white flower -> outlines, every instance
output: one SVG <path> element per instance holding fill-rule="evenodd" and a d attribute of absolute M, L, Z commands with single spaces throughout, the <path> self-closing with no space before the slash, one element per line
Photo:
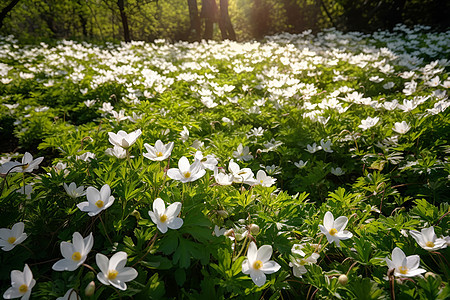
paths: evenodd
<path fill-rule="evenodd" d="M 178 164 L 178 168 L 172 168 L 167 171 L 167 175 L 170 179 L 181 181 L 182 183 L 191 182 L 196 180 L 200 178 L 206 174 L 206 171 L 203 169 L 200 161 L 197 160 L 196 159 L 192 165 L 190 165 L 188 159 L 184 156 L 180 158 Z"/>
<path fill-rule="evenodd" d="M 251 185 L 253 185 L 255 181 L 253 171 L 252 173 L 251 169 L 247 168 L 240 169 L 240 166 L 232 160 L 230 160 L 228 169 L 231 174 L 233 177 L 233 182 L 238 183 L 243 183 Z"/>
<path fill-rule="evenodd" d="M 269 187 L 275 184 L 276 179 L 272 177 L 266 175 L 266 174 L 263 170 L 259 170 L 256 175 L 256 184 L 265 187 Z"/>
<path fill-rule="evenodd" d="M 32 288 L 33 288 L 36 282 L 30 269 L 26 263 L 23 272 L 16 270 L 11 271 L 11 286 L 3 295 L 4 299 L 10 299 L 17 298 L 21 297 L 21 300 L 28 300 L 30 296 Z"/>
<path fill-rule="evenodd" d="M 348 218 L 344 216 L 340 216 L 335 221 L 332 213 L 328 211 L 325 213 L 324 220 L 324 225 L 319 225 L 319 228 L 323 234 L 325 234 L 329 243 L 335 242 L 336 246 L 340 246 L 340 240 L 345 240 L 351 238 L 353 235 L 350 231 L 344 230 L 348 222 Z"/>
<path fill-rule="evenodd" d="M 404 134 L 408 132 L 409 131 L 411 127 L 410 126 L 406 121 L 401 121 L 403 122 L 396 122 L 393 127 L 392 130 L 400 134 Z"/>
<path fill-rule="evenodd" d="M 93 106 L 96 102 L 96 100 L 85 100 L 84 103 L 88 108 Z"/>
<path fill-rule="evenodd" d="M 332 144 L 331 140 L 329 140 L 325 142 L 324 141 L 322 138 L 320 142 L 321 148 L 326 152 L 331 153 L 334 151 L 330 149 Z"/>
<path fill-rule="evenodd" d="M 179 229 L 183 225 L 183 221 L 181 218 L 177 217 L 181 210 L 182 203 L 178 202 L 173 203 L 166 208 L 164 201 L 160 198 L 156 198 L 153 203 L 153 211 L 149 211 L 148 213 L 152 220 L 157 226 L 158 229 L 163 233 L 167 232 L 168 228 L 173 229 Z"/>
<path fill-rule="evenodd" d="M 414 230 L 410 230 L 411 235 L 422 248 L 428 251 L 432 251 L 442 249 L 447 247 L 447 243 L 445 239 L 443 238 L 437 238 L 437 237 L 434 231 L 434 227 L 432 226 L 428 228 L 424 228 L 419 232 Z"/>
<path fill-rule="evenodd" d="M 252 241 L 249 246 L 247 254 L 247 259 L 243 261 L 242 266 L 242 272 L 245 274 L 249 274 L 254 283 L 259 287 L 263 286 L 266 281 L 266 274 L 271 274 L 276 272 L 282 267 L 274 261 L 269 260 L 272 254 L 272 246 L 268 245 L 263 245 L 258 250 L 256 244 Z"/>
<path fill-rule="evenodd" d="M 215 225 L 213 234 L 217 237 L 224 235 L 227 230 L 228 229 L 224 228 L 220 229 L 220 227 L 216 225 Z"/>
<path fill-rule="evenodd" d="M 333 168 L 335 167 L 331 167 L 331 173 L 336 176 L 340 176 L 345 174 L 345 171 L 343 170 L 339 167 Z"/>
<path fill-rule="evenodd" d="M 227 185 L 231 185 L 233 182 L 233 175 L 231 174 L 226 174 L 225 172 L 221 171 L 219 173 L 219 168 L 216 168 L 214 171 L 214 177 L 217 184 L 226 186 Z"/>
<path fill-rule="evenodd" d="M 61 242 L 60 247 L 61 252 L 64 258 L 57 261 L 52 267 L 53 270 L 58 271 L 72 271 L 76 270 L 79 266 L 83 264 L 87 257 L 87 255 L 91 250 L 93 246 L 93 237 L 91 232 L 84 240 L 80 233 L 74 232 L 72 239 L 72 243 L 68 242 Z"/>
<path fill-rule="evenodd" d="M 97 279 L 102 283 L 106 285 L 112 285 L 117 288 L 121 290 L 126 290 L 127 288 L 126 282 L 134 280 L 137 277 L 138 273 L 134 268 L 129 267 L 125 267 L 127 260 L 127 254 L 122 251 L 116 253 L 109 259 L 104 255 L 100 253 L 96 254 L 96 262 L 101 272 L 97 274 Z"/>
<path fill-rule="evenodd" d="M 201 151 L 197 151 L 194 156 L 195 160 L 201 161 L 200 162 L 203 168 L 213 171 L 217 168 L 218 160 L 212 155 L 211 154 L 204 156 L 203 155 Z"/>
<path fill-rule="evenodd" d="M 314 153 L 322 149 L 322 147 L 321 146 L 317 146 L 317 145 L 314 141 L 313 145 L 309 145 L 308 143 L 306 151 L 311 152 L 309 153 Z"/>
<path fill-rule="evenodd" d="M 5 175 L 11 173 L 18 172 L 20 168 L 20 163 L 16 161 L 10 161 L 3 163 L 0 167 L 0 175 L 3 177 L 7 176 Z"/>
<path fill-rule="evenodd" d="M 33 156 L 28 152 L 26 152 L 23 157 L 22 160 L 21 166 L 19 167 L 14 168 L 11 172 L 24 172 L 22 173 L 28 172 L 32 172 L 33 170 L 38 168 L 40 163 L 42 162 L 44 158 L 43 157 L 39 157 L 39 158 L 33 160 Z"/>
<path fill-rule="evenodd" d="M 110 195 L 111 191 L 109 185 L 105 183 L 102 187 L 100 191 L 93 187 L 88 187 L 86 191 L 86 195 L 88 201 L 77 204 L 77 206 L 80 210 L 84 212 L 88 212 L 88 216 L 94 216 L 112 205 L 114 201 L 114 197 Z"/>
<path fill-rule="evenodd" d="M 76 160 L 82 160 L 88 162 L 92 159 L 95 159 L 95 154 L 90 152 L 86 152 L 82 154 L 83 155 L 76 156 Z"/>
<path fill-rule="evenodd" d="M 310 265 L 316 263 L 317 263 L 317 259 L 321 256 L 317 253 L 312 253 L 310 257 L 304 258 L 294 257 L 293 261 L 290 262 L 288 266 L 293 267 L 293 272 L 294 276 L 299 277 L 300 277 L 306 273 L 307 273 L 306 265 Z M 300 250 L 302 252 L 294 252 L 292 249 L 292 252 L 299 255 L 303 257 L 306 256 L 304 252 Z"/>
<path fill-rule="evenodd" d="M 76 291 L 72 288 L 68 290 L 63 297 L 59 297 L 55 300 L 81 300 L 81 298 Z"/>
<path fill-rule="evenodd" d="M 114 145 L 127 149 L 133 145 L 136 141 L 138 137 L 142 134 L 142 131 L 139 129 L 130 133 L 129 134 L 122 130 L 118 131 L 118 133 L 116 134 L 112 132 L 108 132 L 109 138 L 109 142 Z"/>
<path fill-rule="evenodd" d="M 298 161 L 300 162 L 294 162 L 294 164 L 297 168 L 301 168 L 300 169 L 305 167 L 308 162 L 309 161 L 305 161 L 305 162 L 302 160 Z"/>
<path fill-rule="evenodd" d="M 237 151 L 233 151 L 233 157 L 237 159 L 238 161 L 241 160 L 248 161 L 254 158 L 253 157 L 251 154 L 250 154 L 248 146 L 243 147 L 242 143 L 240 143 L 237 148 Z"/>
<path fill-rule="evenodd" d="M 379 119 L 379 117 L 373 117 L 375 118 L 369 117 L 367 119 L 363 120 L 361 120 L 361 125 L 357 126 L 360 128 L 364 130 L 366 130 L 374 126 L 378 123 Z"/>
<path fill-rule="evenodd" d="M 119 159 L 125 159 L 127 156 L 127 151 L 123 148 L 116 145 L 115 144 L 113 148 L 107 148 L 105 151 L 105 153 L 109 156 L 113 156 Z"/>
<path fill-rule="evenodd" d="M 63 185 L 64 188 L 67 193 L 70 197 L 75 198 L 82 196 L 84 196 L 86 193 L 85 189 L 84 191 L 84 186 L 81 186 L 77 187 L 75 182 L 73 182 L 68 185 L 65 182 Z"/>
<path fill-rule="evenodd" d="M 121 121 L 129 119 L 129 117 L 127 116 L 125 116 L 125 110 L 120 110 L 118 114 L 117 112 L 113 110 L 109 112 L 114 116 L 112 117 L 119 123 Z"/>
<path fill-rule="evenodd" d="M 389 269 L 394 269 L 394 276 L 401 277 L 413 277 L 421 274 L 422 273 L 426 272 L 426 270 L 419 268 L 420 259 L 419 255 L 413 255 L 406 257 L 405 253 L 401 249 L 397 247 L 392 251 L 392 261 L 386 257 L 385 259 Z"/>
<path fill-rule="evenodd" d="M 8 251 L 12 250 L 15 246 L 21 243 L 27 238 L 27 234 L 25 233 L 24 232 L 24 224 L 23 222 L 19 222 L 15 224 L 14 224 L 12 228 L 11 229 L 5 228 L 0 228 L 0 246 L 4 251 Z"/>
<path fill-rule="evenodd" d="M 184 126 L 183 125 L 183 129 L 180 133 L 180 139 L 181 139 L 183 143 L 187 141 L 189 137 L 189 130 Z"/>
<path fill-rule="evenodd" d="M 166 159 L 170 156 L 174 146 L 174 142 L 169 142 L 168 144 L 164 145 L 161 140 L 157 140 L 154 147 L 148 144 L 149 143 L 144 143 L 144 146 L 148 152 L 149 153 L 144 153 L 143 156 L 153 161 L 161 161 Z"/>

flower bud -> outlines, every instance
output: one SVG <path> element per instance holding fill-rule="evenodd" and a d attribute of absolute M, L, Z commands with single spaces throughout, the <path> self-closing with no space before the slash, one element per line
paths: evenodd
<path fill-rule="evenodd" d="M 95 291 L 95 283 L 96 282 L 92 281 L 86 286 L 85 291 L 85 296 L 89 296 L 88 297 L 93 295 Z"/>
<path fill-rule="evenodd" d="M 225 231 L 224 236 L 231 237 L 235 236 L 234 235 L 234 230 L 232 229 L 228 229 L 230 230 Z"/>
<path fill-rule="evenodd" d="M 137 219 L 138 222 L 141 218 L 142 219 L 139 211 L 135 210 L 130 214 L 133 216 Z"/>
<path fill-rule="evenodd" d="M 344 274 L 343 274 L 339 276 L 338 281 L 341 285 L 345 286 L 348 282 L 348 277 Z"/>
<path fill-rule="evenodd" d="M 250 233 L 253 235 L 257 235 L 259 233 L 260 229 L 260 227 L 259 226 L 255 224 L 251 224 L 249 227 Z"/>
<path fill-rule="evenodd" d="M 432 272 L 426 272 L 424 276 L 427 280 L 430 276 L 431 277 L 436 278 L 436 274 Z"/>

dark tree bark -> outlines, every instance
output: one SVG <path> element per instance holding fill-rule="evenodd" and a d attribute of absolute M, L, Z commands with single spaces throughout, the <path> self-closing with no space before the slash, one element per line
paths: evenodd
<path fill-rule="evenodd" d="M 203 38 L 206 39 L 212 39 L 213 37 L 213 29 L 214 24 L 217 20 L 217 15 L 218 9 L 215 0 L 202 0 L 202 9 L 200 14 L 200 18 L 203 18 L 205 23 L 204 34 Z"/>
<path fill-rule="evenodd" d="M 262 39 L 269 31 L 271 21 L 269 15 L 269 9 L 265 3 L 261 0 L 253 0 L 253 8 L 250 15 L 252 23 L 252 30 L 253 36 L 257 39 Z"/>
<path fill-rule="evenodd" d="M 197 0 L 187 0 L 188 4 L 190 20 L 190 25 L 189 32 L 187 36 L 190 37 L 192 32 L 194 32 L 194 40 L 199 41 L 201 38 L 201 25 L 199 13 L 197 4 Z"/>
<path fill-rule="evenodd" d="M 121 19 L 123 27 L 124 38 L 125 42 L 131 42 L 130 32 L 128 24 L 128 19 L 125 11 L 125 7 L 124 0 L 117 0 L 117 4 L 119 8 Z"/>
<path fill-rule="evenodd" d="M 7 15 L 14 7 L 20 0 L 12 0 L 9 5 L 8 4 L 5 8 L 4 7 L 0 13 L 0 29 L 3 25 L 3 21 L 6 17 Z"/>
<path fill-rule="evenodd" d="M 220 9 L 219 26 L 222 35 L 222 39 L 236 40 L 236 35 L 232 25 L 230 17 L 229 18 L 228 7 L 229 3 L 228 0 L 220 0 Z"/>

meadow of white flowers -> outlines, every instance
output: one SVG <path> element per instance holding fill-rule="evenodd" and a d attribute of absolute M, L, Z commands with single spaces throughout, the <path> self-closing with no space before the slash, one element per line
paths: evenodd
<path fill-rule="evenodd" d="M 445 299 L 450 297 L 449 231 L 450 209 L 450 122 L 448 93 L 450 86 L 450 32 L 433 32 L 428 27 L 398 25 L 393 32 L 379 31 L 372 34 L 344 33 L 331 29 L 319 33 L 279 34 L 257 42 L 233 42 L 169 43 L 165 41 L 97 44 L 69 41 L 24 45 L 9 37 L 0 37 L 0 131 L 2 135 L 0 217 L 0 291 L 5 299 L 65 299 L 179 299 L 229 298 L 244 299 Z"/>

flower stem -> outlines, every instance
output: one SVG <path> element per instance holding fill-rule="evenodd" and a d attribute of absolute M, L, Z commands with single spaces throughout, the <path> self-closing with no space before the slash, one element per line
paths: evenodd
<path fill-rule="evenodd" d="M 113 244 L 113 243 L 109 236 L 107 232 L 106 227 L 100 214 L 99 217 L 99 218 L 103 226 L 105 233 L 105 234 L 107 238 L 111 244 L 112 246 Z"/>

